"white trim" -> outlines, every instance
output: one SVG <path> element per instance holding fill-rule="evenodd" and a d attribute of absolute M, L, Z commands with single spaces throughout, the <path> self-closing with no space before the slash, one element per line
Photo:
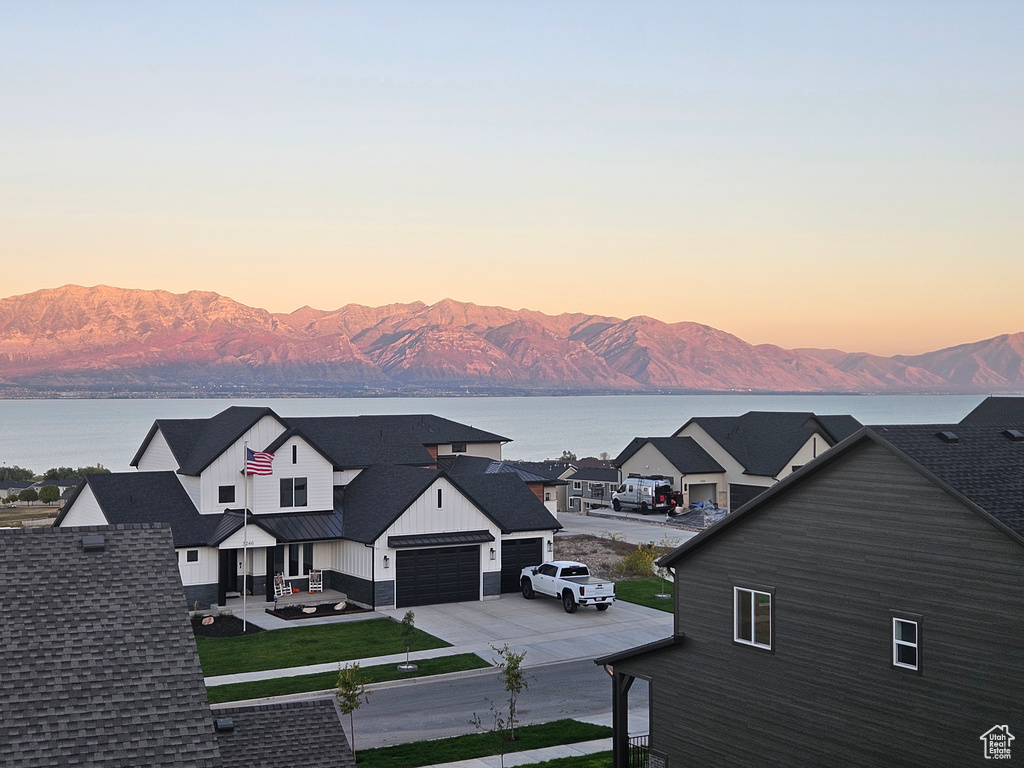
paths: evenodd
<path fill-rule="evenodd" d="M 734 642 L 768 650 L 772 650 L 773 634 L 772 622 L 773 618 L 772 594 L 766 591 L 743 587 L 734 586 Z M 756 612 L 757 602 L 756 597 L 762 595 L 768 597 L 769 601 L 768 627 L 769 639 L 768 644 L 756 642 L 757 632 Z M 739 595 L 740 591 L 751 594 L 750 607 L 750 626 L 751 636 L 750 640 L 740 637 L 740 612 Z"/>
<path fill-rule="evenodd" d="M 892 660 L 893 665 L 897 667 L 918 671 L 920 666 L 920 625 L 918 621 L 910 619 L 898 617 L 893 617 L 892 622 L 892 637 L 893 641 Z M 913 642 L 898 639 L 897 634 L 897 622 L 907 624 L 912 624 L 914 627 L 915 641 Z M 916 663 L 912 665 L 898 661 L 898 650 L 900 646 L 914 648 Z"/>

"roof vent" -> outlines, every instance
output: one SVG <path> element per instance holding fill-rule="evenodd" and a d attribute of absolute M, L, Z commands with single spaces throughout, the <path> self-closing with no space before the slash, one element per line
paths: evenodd
<path fill-rule="evenodd" d="M 944 442 L 950 444 L 954 444 L 959 442 L 959 438 L 954 432 L 950 431 L 940 431 L 935 435 Z"/>
<path fill-rule="evenodd" d="M 216 718 L 214 724 L 216 733 L 230 733 L 234 731 L 234 726 L 233 719 L 229 717 L 223 717 L 219 718 Z"/>
<path fill-rule="evenodd" d="M 87 535 L 82 537 L 82 541 L 83 551 L 88 552 L 92 552 L 103 551 L 105 548 L 105 539 L 103 535 Z"/>
<path fill-rule="evenodd" d="M 1024 441 L 1024 433 L 1019 430 L 1015 429 L 1005 429 L 1001 434 L 1008 439 L 1015 442 L 1020 441 Z"/>

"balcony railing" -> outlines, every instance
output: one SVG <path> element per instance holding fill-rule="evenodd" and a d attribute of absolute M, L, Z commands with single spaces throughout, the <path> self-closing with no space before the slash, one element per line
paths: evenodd
<path fill-rule="evenodd" d="M 629 737 L 628 741 L 627 762 L 627 768 L 647 768 L 649 756 L 649 734 L 635 736 Z"/>

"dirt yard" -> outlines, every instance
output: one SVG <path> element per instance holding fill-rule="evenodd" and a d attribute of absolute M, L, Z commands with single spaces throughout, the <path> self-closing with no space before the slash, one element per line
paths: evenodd
<path fill-rule="evenodd" d="M 634 544 L 622 541 L 614 541 L 589 535 L 556 535 L 554 539 L 554 555 L 556 559 L 578 561 L 588 565 L 593 576 L 604 579 L 615 580 L 623 578 L 622 574 L 616 573 L 615 567 L 622 557 L 637 548 Z M 671 551 L 665 548 L 657 548 L 660 554 Z"/>

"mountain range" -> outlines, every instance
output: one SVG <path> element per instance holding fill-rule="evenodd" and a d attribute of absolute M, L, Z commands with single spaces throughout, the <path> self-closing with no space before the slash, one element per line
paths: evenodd
<path fill-rule="evenodd" d="M 558 393 L 727 391 L 786 392 L 1018 392 L 1024 390 L 1024 333 L 1008 334 L 919 355 L 887 357 L 822 349 L 787 349 L 767 344 L 753 345 L 720 330 L 693 322 L 665 323 L 643 315 L 626 319 L 578 313 L 554 315 L 446 300 L 430 305 L 419 302 L 373 307 L 351 304 L 329 311 L 303 307 L 290 313 L 271 313 L 210 292 L 186 293 L 68 285 L 0 300 L 0 386 L 9 393 L 62 392 L 215 393 L 219 392 L 350 394 L 366 393 L 515 392 Z"/>

